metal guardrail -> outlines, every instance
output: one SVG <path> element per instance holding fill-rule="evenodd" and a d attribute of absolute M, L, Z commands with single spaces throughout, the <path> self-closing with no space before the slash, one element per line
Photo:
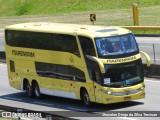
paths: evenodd
<path fill-rule="evenodd" d="M 131 30 L 142 30 L 146 31 L 153 30 L 160 30 L 160 26 L 118 26 L 124 28 Z"/>

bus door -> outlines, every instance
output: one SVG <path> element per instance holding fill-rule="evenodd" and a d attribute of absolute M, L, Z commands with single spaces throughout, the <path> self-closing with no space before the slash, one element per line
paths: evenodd
<path fill-rule="evenodd" d="M 100 103 L 103 99 L 102 97 L 101 88 L 102 87 L 101 84 L 101 75 L 99 71 L 95 70 L 93 70 L 89 69 L 89 71 L 90 79 L 93 80 L 93 87 L 94 91 L 95 101 Z"/>

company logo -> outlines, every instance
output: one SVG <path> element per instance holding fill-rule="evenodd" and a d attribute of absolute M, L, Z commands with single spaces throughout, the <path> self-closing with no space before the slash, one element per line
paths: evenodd
<path fill-rule="evenodd" d="M 132 57 L 123 58 L 117 59 L 107 59 L 107 63 L 123 63 L 124 62 L 136 60 L 136 56 L 132 56 Z"/>
<path fill-rule="evenodd" d="M 34 52 L 30 52 L 22 51 L 12 50 L 12 55 L 20 56 L 29 57 L 35 57 L 35 53 Z"/>

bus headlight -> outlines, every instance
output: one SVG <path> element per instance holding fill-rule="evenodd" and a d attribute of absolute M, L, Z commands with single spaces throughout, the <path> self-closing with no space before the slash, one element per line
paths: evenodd
<path fill-rule="evenodd" d="M 112 95 L 113 91 L 112 89 L 109 89 L 107 93 L 108 95 Z"/>
<path fill-rule="evenodd" d="M 113 93 L 111 89 L 106 90 L 102 89 L 100 89 L 100 91 L 106 94 L 111 95 Z"/>
<path fill-rule="evenodd" d="M 107 94 L 111 95 L 113 93 L 110 91 L 109 90 Z"/>
<path fill-rule="evenodd" d="M 100 89 L 100 91 L 106 94 L 111 95 L 112 95 L 113 91 L 110 89 L 106 90 L 102 89 Z"/>

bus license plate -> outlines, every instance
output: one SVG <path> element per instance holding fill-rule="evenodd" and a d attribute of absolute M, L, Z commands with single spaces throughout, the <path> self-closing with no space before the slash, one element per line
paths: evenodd
<path fill-rule="evenodd" d="M 124 97 L 124 101 L 130 101 L 131 100 L 131 96 L 126 96 L 128 97 Z"/>

